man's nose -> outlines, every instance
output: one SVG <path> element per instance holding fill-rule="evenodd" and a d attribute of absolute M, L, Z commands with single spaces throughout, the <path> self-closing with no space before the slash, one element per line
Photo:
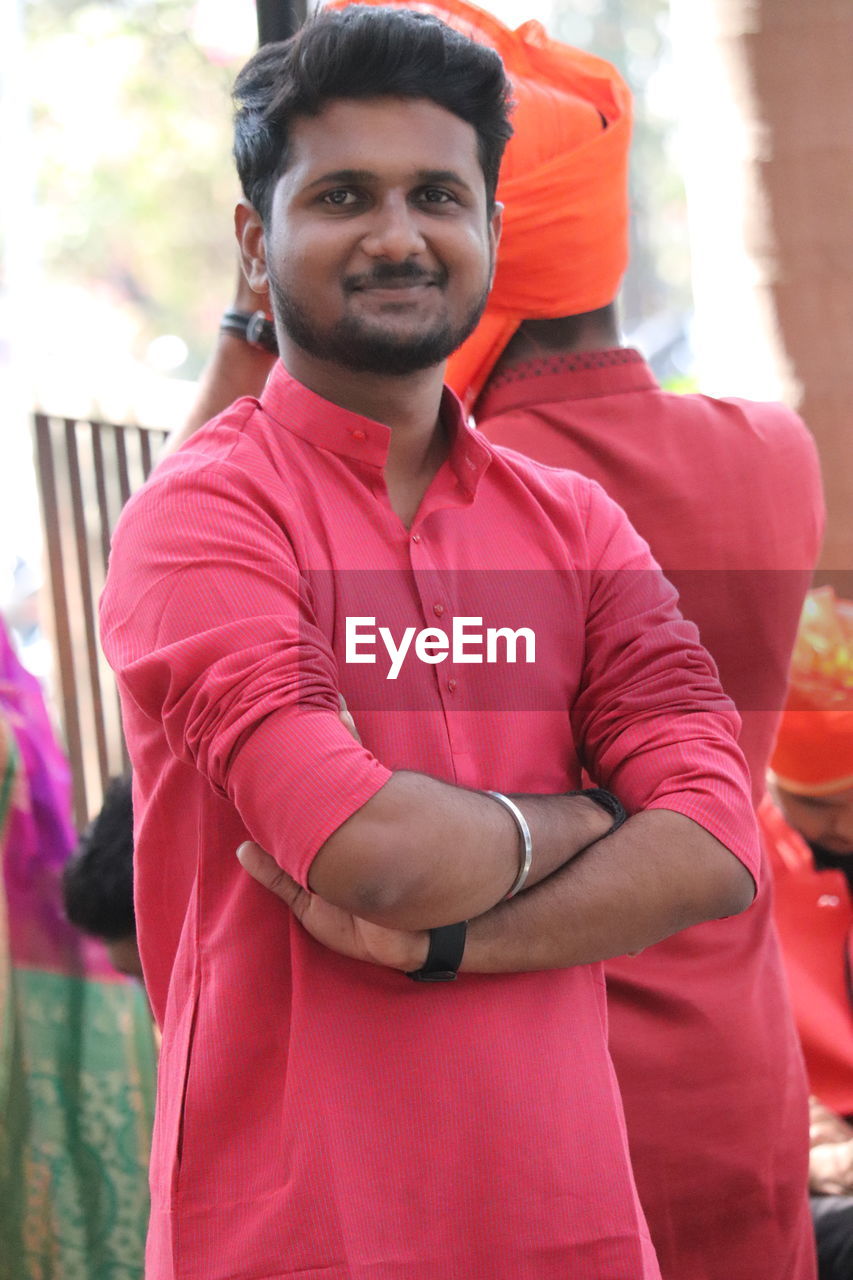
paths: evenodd
<path fill-rule="evenodd" d="M 424 250 L 425 244 L 419 225 L 419 216 L 404 197 L 390 196 L 375 207 L 371 215 L 370 225 L 362 241 L 363 248 L 371 257 L 384 258 L 394 261 L 404 261 Z"/>

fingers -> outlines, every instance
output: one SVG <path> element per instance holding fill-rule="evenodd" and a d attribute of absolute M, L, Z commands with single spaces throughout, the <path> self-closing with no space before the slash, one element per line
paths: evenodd
<path fill-rule="evenodd" d="M 300 886 L 282 870 L 273 858 L 254 842 L 243 842 L 236 851 L 236 855 L 242 867 L 262 886 L 272 892 L 293 909 L 296 900 L 305 892 Z"/>

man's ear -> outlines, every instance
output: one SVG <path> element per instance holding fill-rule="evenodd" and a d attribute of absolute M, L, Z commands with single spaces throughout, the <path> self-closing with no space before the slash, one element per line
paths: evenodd
<path fill-rule="evenodd" d="M 489 234 L 492 262 L 492 267 L 490 283 L 490 288 L 493 283 L 497 260 L 497 253 L 502 231 L 504 207 L 502 203 L 496 201 L 493 212 L 489 220 Z"/>
<path fill-rule="evenodd" d="M 268 288 L 268 279 L 266 267 L 266 249 L 263 224 L 259 215 L 252 205 L 246 200 L 240 200 L 235 209 L 234 218 L 235 228 L 244 272 L 251 289 L 263 294 Z"/>

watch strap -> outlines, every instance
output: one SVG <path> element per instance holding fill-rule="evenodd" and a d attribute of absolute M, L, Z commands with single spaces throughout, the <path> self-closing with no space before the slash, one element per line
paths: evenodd
<path fill-rule="evenodd" d="M 274 326 L 264 311 L 247 312 L 236 309 L 229 309 L 223 314 L 219 330 L 235 334 L 250 345 L 264 350 L 272 354 L 278 354 L 278 346 Z"/>
<path fill-rule="evenodd" d="M 627 820 L 629 815 L 616 795 L 602 788 L 595 787 L 567 793 L 576 796 L 585 796 L 607 812 L 612 817 L 613 823 L 607 835 L 613 834 Z"/>
<path fill-rule="evenodd" d="M 419 970 L 408 972 L 406 976 L 418 982 L 445 982 L 455 980 L 463 956 L 467 933 L 467 920 L 429 930 L 430 938 L 428 951 L 425 963 Z"/>

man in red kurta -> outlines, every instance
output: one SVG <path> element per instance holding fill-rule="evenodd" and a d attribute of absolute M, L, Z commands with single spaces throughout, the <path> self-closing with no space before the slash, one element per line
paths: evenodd
<path fill-rule="evenodd" d="M 771 760 L 770 793 L 759 808 L 759 820 L 774 875 L 774 909 L 811 1091 L 810 1185 L 822 1280 L 848 1280 L 853 1266 L 853 1007 L 851 1003 L 851 954 L 853 850 L 853 603 L 836 599 L 831 587 L 810 592 L 805 604 L 791 668 L 791 687 Z"/>
<path fill-rule="evenodd" d="M 162 1032 L 147 1280 L 427 1280 L 455 1276 L 470 1280 L 654 1280 L 659 1274 L 633 1185 L 616 1080 L 608 1058 L 602 958 L 640 948 L 689 924 L 742 911 L 752 898 L 759 851 L 734 709 L 643 541 L 597 484 L 501 450 L 473 432 L 443 380 L 445 358 L 476 323 L 490 280 L 501 214 L 493 199 L 506 126 L 506 84 L 499 60 L 431 19 L 357 8 L 312 20 L 288 46 L 262 49 L 237 80 L 236 152 L 245 195 L 236 218 L 249 283 L 272 289 L 281 357 L 261 400 L 240 400 L 167 461 L 128 506 L 116 532 L 102 611 L 103 644 L 118 674 L 134 777 L 138 932 L 146 982 Z M 266 845 L 295 890 L 298 918 L 242 871 L 233 850 L 249 836 Z M 583 765 L 623 797 L 631 816 L 612 832 L 613 796 L 575 794 Z M 339 692 L 346 696 L 364 745 L 341 724 Z"/>
<path fill-rule="evenodd" d="M 815 445 L 797 417 L 782 406 L 665 393 L 638 352 L 620 348 L 612 304 L 627 257 L 627 161 L 630 103 L 624 84 L 609 65 L 549 40 L 529 23 L 500 46 L 519 103 L 499 185 L 506 213 L 494 287 L 481 326 L 450 360 L 448 377 L 489 439 L 553 466 L 572 468 L 599 481 L 628 514 L 677 588 L 685 615 L 695 621 L 744 720 L 741 737 L 758 803 L 803 597 L 819 550 L 823 513 Z M 666 1280 L 805 1280 L 815 1268 L 806 1194 L 807 1131 L 805 1082 L 765 888 L 750 911 L 739 918 L 690 930 L 636 957 L 611 961 L 607 965 L 611 1047 L 624 1099 L 635 1175 Z M 605 124 L 593 134 L 579 120 L 572 94 L 595 106 Z M 483 38 L 490 41 L 493 19 L 486 20 Z"/>
<path fill-rule="evenodd" d="M 423 1 L 414 7 L 433 12 L 500 51 L 513 83 L 515 136 L 507 149 L 499 188 L 506 212 L 494 287 L 483 320 L 449 362 L 448 379 L 489 438 L 553 466 L 573 468 L 598 480 L 625 509 L 681 592 L 682 607 L 696 622 L 743 717 L 741 742 L 751 768 L 754 801 L 759 801 L 800 608 L 818 552 L 824 514 L 815 445 L 797 416 L 780 406 L 664 393 L 639 353 L 619 347 L 612 303 L 628 258 L 627 164 L 631 109 L 627 87 L 609 64 L 548 39 L 535 21 L 514 32 L 462 0 Z M 635 1173 L 666 1280 L 807 1280 L 815 1270 L 806 1196 L 807 1144 L 806 1084 L 765 889 L 747 916 L 690 931 L 633 959 L 609 963 L 611 1043 L 625 1101 Z M 214 367 L 231 369 L 235 345 L 246 375 L 244 391 L 260 390 L 271 358 L 241 344 L 227 332 Z"/>

